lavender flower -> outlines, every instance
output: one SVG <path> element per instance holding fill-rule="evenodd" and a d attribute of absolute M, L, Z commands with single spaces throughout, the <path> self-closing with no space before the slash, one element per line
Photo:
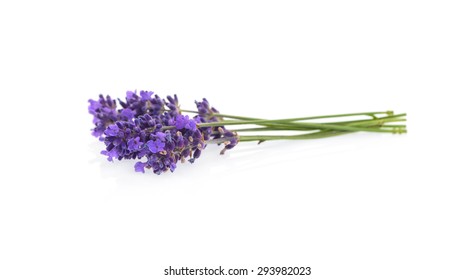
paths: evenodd
<path fill-rule="evenodd" d="M 98 137 L 102 135 L 108 126 L 119 120 L 119 116 L 116 107 L 116 101 L 112 100 L 110 96 L 105 97 L 101 94 L 98 101 L 93 100 L 89 100 L 89 113 L 93 115 L 93 122 L 95 126 L 92 133 L 93 136 Z"/>
<path fill-rule="evenodd" d="M 394 115 L 393 111 L 360 113 L 273 120 L 234 116 L 221 114 L 217 109 L 211 106 L 207 99 L 196 101 L 197 115 L 192 117 L 181 113 L 194 111 L 181 110 L 177 95 L 162 99 L 151 91 L 127 91 L 125 101 L 115 100 L 108 96 L 100 95 L 98 100 L 89 100 L 89 113 L 93 115 L 94 128 L 91 133 L 106 145 L 106 149 L 100 153 L 108 157 L 108 161 L 119 160 L 138 160 L 135 165 L 135 171 L 142 172 L 149 169 L 158 174 L 168 171 L 174 172 L 178 163 L 188 161 L 192 163 L 199 157 L 209 143 L 224 144 L 221 154 L 234 147 L 241 141 L 265 141 L 286 139 L 291 140 L 303 140 L 330 137 L 358 131 L 401 133 L 405 133 L 407 128 L 403 125 L 383 125 L 386 123 L 403 122 L 405 114 Z M 276 130 L 303 131 L 307 134 L 283 135 L 239 135 L 223 125 L 254 125 L 254 127 L 241 129 L 239 131 L 263 131 Z M 350 121 L 321 123 L 299 122 L 305 120 L 343 117 L 362 116 L 366 118 Z M 232 120 L 224 120 L 224 117 Z"/>
<path fill-rule="evenodd" d="M 211 137 L 208 137 L 214 139 L 219 139 L 224 140 L 224 148 L 221 152 L 222 155 L 227 150 L 231 149 L 237 145 L 238 141 L 238 137 L 236 133 L 231 131 L 227 129 L 223 126 L 215 126 L 205 130 L 205 134 Z M 202 102 L 195 101 L 196 106 L 198 110 L 198 118 L 201 123 L 222 122 L 223 118 L 219 115 L 219 111 L 210 105 L 210 104 L 206 98 L 203 98 Z"/>
<path fill-rule="evenodd" d="M 128 109 L 132 112 L 134 117 L 137 116 L 137 117 L 146 114 L 153 116 L 157 116 L 162 114 L 165 110 L 165 102 L 156 95 L 153 96 L 154 93 L 151 91 L 140 91 L 139 95 L 137 95 L 136 91 L 127 91 L 126 100 L 124 101 L 119 100 L 120 105 L 124 108 L 124 110 Z"/>
<path fill-rule="evenodd" d="M 211 106 L 206 98 L 202 98 L 204 99 L 200 103 L 199 101 L 195 101 L 196 106 L 198 110 L 198 114 L 200 118 L 201 116 L 202 122 L 218 122 L 223 121 L 223 117 L 216 116 L 216 114 L 219 114 L 219 111 L 213 107 L 211 107 Z"/>
<path fill-rule="evenodd" d="M 168 102 L 165 101 L 166 106 L 168 107 L 172 116 L 176 116 L 181 114 L 180 107 L 177 95 L 172 96 L 174 97 L 168 96 L 167 97 Z"/>
<path fill-rule="evenodd" d="M 101 153 L 108 156 L 109 161 L 127 159 L 146 159 L 145 162 L 137 162 L 134 169 L 138 172 L 144 172 L 145 168 L 152 169 L 154 173 L 160 174 L 169 170 L 173 172 L 178 161 L 184 161 L 187 159 L 192 162 L 200 156 L 201 150 L 206 147 L 202 133 L 197 128 L 196 122 L 188 116 L 178 115 L 172 118 L 169 113 L 165 112 L 157 116 L 153 116 L 146 114 L 139 116 L 132 121 L 128 120 L 124 121 L 117 121 L 107 127 L 104 131 L 105 136 L 103 140 L 106 146 L 106 150 Z M 163 124 L 168 127 L 172 124 L 176 124 L 170 128 L 163 129 Z M 150 99 L 150 95 L 142 95 L 142 98 Z M 133 94 L 131 98 L 136 98 Z"/>
<path fill-rule="evenodd" d="M 96 137 L 100 137 L 104 133 L 108 126 L 116 122 L 121 120 L 128 121 L 133 119 L 135 115 L 134 111 L 128 108 L 117 110 L 117 102 L 108 95 L 104 98 L 104 95 L 99 95 L 99 100 L 97 101 L 89 99 L 89 113 L 94 116 L 93 121 L 95 127 L 93 130 L 92 135 Z"/>
<path fill-rule="evenodd" d="M 162 99 L 150 91 L 127 91 L 125 101 L 117 100 L 122 108 L 117 109 L 117 101 L 108 96 L 99 95 L 99 100 L 89 100 L 89 111 L 93 116 L 94 127 L 93 134 L 106 144 L 106 149 L 100 153 L 107 156 L 109 161 L 128 159 L 140 159 L 144 160 L 136 163 L 135 168 L 136 172 L 143 172 L 147 169 L 151 169 L 154 173 L 159 174 L 168 170 L 174 171 L 178 161 L 188 161 L 192 163 L 200 156 L 202 151 L 206 146 L 207 141 L 219 139 L 218 144 L 223 143 L 225 147 L 221 153 L 234 147 L 238 142 L 238 138 L 236 134 L 228 130 L 224 126 L 212 127 L 200 127 L 199 124 L 223 121 L 221 117 L 214 115 L 220 113 L 215 108 L 211 107 L 206 99 L 201 102 L 196 102 L 199 114 L 193 118 L 181 113 L 179 101 L 176 95 Z"/>

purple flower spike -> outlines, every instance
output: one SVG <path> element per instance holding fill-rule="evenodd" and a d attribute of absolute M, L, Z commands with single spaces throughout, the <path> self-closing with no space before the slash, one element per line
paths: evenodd
<path fill-rule="evenodd" d="M 169 96 L 165 99 L 161 99 L 151 91 L 127 91 L 125 101 L 117 100 L 121 108 L 117 108 L 117 101 L 107 96 L 100 95 L 98 100 L 89 100 L 89 111 L 93 116 L 94 128 L 93 133 L 107 148 L 101 152 L 110 161 L 128 159 L 145 159 L 135 164 L 135 172 L 145 172 L 145 168 L 150 169 L 156 174 L 175 170 L 179 161 L 184 162 L 188 161 L 193 162 L 200 157 L 202 151 L 206 148 L 208 140 L 218 139 L 217 143 L 223 143 L 226 150 L 232 148 L 238 141 L 236 135 L 222 127 L 198 127 L 199 123 L 214 122 L 221 120 L 214 115 L 218 113 L 216 109 L 210 106 L 207 99 L 198 104 L 199 115 L 192 117 L 182 114 L 180 110 L 177 96 Z"/>
<path fill-rule="evenodd" d="M 170 109 L 170 112 L 171 116 L 176 116 L 181 114 L 179 102 L 176 94 L 174 97 L 170 96 L 167 96 L 167 100 L 170 102 L 166 102 L 166 106 Z"/>
<path fill-rule="evenodd" d="M 89 113 L 93 115 L 93 122 L 95 126 L 92 133 L 95 137 L 100 137 L 104 132 L 107 127 L 111 124 L 120 119 L 120 117 L 116 110 L 116 101 L 109 96 L 104 97 L 103 95 L 99 95 L 99 100 L 89 100 L 90 104 L 88 109 Z"/>

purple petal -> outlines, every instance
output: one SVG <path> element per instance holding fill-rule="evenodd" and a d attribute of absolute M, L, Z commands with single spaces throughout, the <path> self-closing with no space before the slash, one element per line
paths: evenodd
<path fill-rule="evenodd" d="M 185 127 L 189 120 L 189 116 L 178 115 L 177 117 L 176 115 L 176 121 L 175 125 L 177 129 L 183 129 Z"/>
<path fill-rule="evenodd" d="M 124 119 L 129 120 L 133 119 L 133 118 L 135 115 L 134 111 L 128 108 L 121 110 L 121 115 Z"/>
<path fill-rule="evenodd" d="M 134 167 L 136 172 L 140 172 L 144 173 L 145 172 L 145 168 L 147 165 L 147 163 L 139 162 L 137 162 Z"/>
<path fill-rule="evenodd" d="M 162 132 L 155 132 L 154 135 L 155 137 L 164 142 L 165 140 L 165 138 L 166 134 Z"/>
<path fill-rule="evenodd" d="M 140 91 L 140 95 L 143 101 L 144 100 L 150 100 L 152 95 L 153 95 L 153 92 L 151 91 Z"/>
<path fill-rule="evenodd" d="M 89 112 L 89 113 L 94 114 L 95 114 L 96 110 L 100 108 L 101 106 L 100 102 L 93 100 L 89 99 L 91 100 L 88 100 L 90 104 L 88 108 Z"/>
<path fill-rule="evenodd" d="M 119 130 L 118 126 L 114 124 L 115 125 L 111 125 L 104 131 L 107 136 L 117 136 L 119 132 Z"/>
<path fill-rule="evenodd" d="M 127 91 L 126 94 L 126 99 L 128 100 L 133 98 L 136 93 L 136 91 Z"/>
<path fill-rule="evenodd" d="M 136 138 L 131 139 L 127 141 L 128 150 L 133 151 L 135 151 L 139 150 L 142 143 L 141 141 L 140 143 L 140 137 L 136 137 Z"/>
<path fill-rule="evenodd" d="M 95 129 L 92 130 L 92 135 L 95 137 L 100 137 L 102 134 L 103 133 L 99 130 Z"/>
<path fill-rule="evenodd" d="M 110 150 L 112 151 L 101 151 L 101 154 L 108 156 L 107 160 L 111 162 L 113 162 L 113 158 L 116 157 L 118 157 L 118 154 L 116 150 L 114 149 Z"/>
<path fill-rule="evenodd" d="M 149 149 L 152 153 L 156 153 L 160 152 L 164 150 L 165 144 L 159 140 L 154 140 L 156 141 L 151 140 L 147 142 L 147 145 Z"/>
<path fill-rule="evenodd" d="M 190 130 L 192 131 L 196 131 L 197 128 L 196 123 L 195 121 L 191 119 L 192 120 L 189 120 L 187 124 L 186 123 L 185 128 Z"/>

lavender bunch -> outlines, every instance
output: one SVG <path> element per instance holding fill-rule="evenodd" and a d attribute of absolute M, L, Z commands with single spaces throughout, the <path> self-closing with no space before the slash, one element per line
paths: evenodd
<path fill-rule="evenodd" d="M 217 127 L 199 127 L 197 125 L 216 120 L 210 115 L 210 111 L 203 111 L 193 118 L 181 113 L 177 96 L 168 96 L 166 100 L 160 98 L 149 91 L 142 91 L 138 94 L 129 90 L 124 101 L 116 101 L 109 96 L 105 97 L 100 95 L 98 100 L 89 100 L 89 111 L 93 116 L 93 122 L 95 126 L 92 131 L 92 135 L 99 137 L 100 141 L 104 142 L 106 149 L 100 153 L 107 156 L 109 161 L 126 159 L 138 160 L 135 165 L 135 171 L 144 172 L 145 168 L 150 169 L 157 174 L 168 171 L 174 172 L 179 161 L 183 162 L 187 160 L 192 163 L 200 156 L 202 151 L 207 146 L 207 141 L 221 139 L 213 142 L 225 144 L 224 150 L 233 148 L 238 142 L 237 135 L 227 130 L 223 126 Z M 199 103 L 198 108 L 210 108 L 207 101 Z M 121 109 L 117 109 L 117 103 L 121 105 Z M 213 114 L 218 110 L 212 109 Z"/>
<path fill-rule="evenodd" d="M 176 169 L 178 162 L 194 162 L 201 154 L 208 144 L 224 145 L 221 154 L 233 148 L 240 142 L 256 141 L 260 143 L 272 140 L 303 140 L 323 138 L 361 131 L 373 132 L 406 133 L 406 126 L 400 123 L 404 122 L 406 114 L 395 114 L 391 111 L 358 113 L 271 120 L 256 118 L 222 114 L 205 99 L 196 102 L 197 111 L 189 110 L 182 110 L 176 95 L 162 99 L 151 91 L 127 91 L 125 100 L 115 100 L 108 96 L 100 95 L 98 100 L 89 100 L 89 113 L 93 115 L 94 127 L 91 134 L 105 144 L 105 149 L 101 153 L 107 157 L 109 161 L 118 160 L 137 160 L 134 171 L 143 172 L 148 168 L 158 175 L 168 170 L 172 172 Z M 270 131 L 300 131 L 298 134 L 271 135 L 265 134 L 257 135 L 252 133 Z M 335 119 L 344 117 L 351 117 L 356 119 L 343 121 L 321 122 L 317 123 L 306 121 L 317 119 Z M 226 126 L 243 126 L 248 127 L 229 130 Z M 182 113 L 193 113 L 193 117 Z M 121 108 L 116 107 L 118 102 Z"/>

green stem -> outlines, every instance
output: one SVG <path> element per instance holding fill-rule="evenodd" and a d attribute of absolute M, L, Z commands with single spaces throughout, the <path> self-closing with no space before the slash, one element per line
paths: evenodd
<path fill-rule="evenodd" d="M 262 141 L 279 140 L 305 140 L 325 138 L 347 134 L 353 132 L 344 131 L 346 132 L 336 131 L 326 131 L 324 132 L 320 132 L 304 134 L 296 135 L 261 135 L 243 136 L 239 136 L 239 141 L 242 142 L 257 141 L 264 142 Z"/>
<path fill-rule="evenodd" d="M 305 120 L 310 118 L 314 118 L 315 117 L 310 117 L 308 118 L 298 118 L 276 119 L 267 119 L 251 120 L 245 121 L 247 120 L 235 121 L 225 121 L 219 122 L 205 123 L 199 124 L 203 127 L 215 126 L 232 125 L 253 124 L 263 124 L 268 123 L 272 124 L 279 123 L 285 123 L 292 122 L 300 120 Z M 406 114 L 397 114 L 399 115 L 388 116 L 392 118 L 395 117 L 399 117 L 406 116 Z M 300 124 L 304 124 L 306 123 L 302 123 Z"/>
<path fill-rule="evenodd" d="M 393 115 L 393 111 L 386 111 L 382 112 L 373 112 L 351 113 L 345 114 L 325 115 L 317 116 L 303 117 L 287 119 L 286 120 L 296 121 L 305 120 L 319 119 L 328 118 L 349 117 L 350 116 L 368 116 L 372 117 L 379 114 Z M 240 116 L 224 114 L 216 113 L 211 115 L 213 116 L 236 119 L 241 120 L 245 120 L 252 121 L 256 120 L 260 121 L 265 119 Z M 188 110 L 180 110 L 183 112 L 199 114 L 199 112 L 198 111 Z"/>
<path fill-rule="evenodd" d="M 387 132 L 389 133 L 394 131 L 389 130 L 385 130 L 378 128 L 374 128 L 362 127 L 346 125 L 328 124 L 322 123 L 300 123 L 296 124 L 291 122 L 291 126 L 304 128 L 323 129 L 333 130 L 350 131 L 356 131 L 379 132 Z M 275 120 L 266 120 L 244 121 L 228 121 L 207 123 L 203 123 L 199 124 L 199 127 L 214 127 L 218 126 L 231 125 L 254 124 L 275 124 L 282 123 L 287 124 L 295 119 L 277 119 Z M 376 120 L 372 120 L 372 122 L 380 122 L 377 118 Z M 406 114 L 400 114 L 397 116 L 403 116 Z"/>
<path fill-rule="evenodd" d="M 406 128 L 406 125 L 383 125 L 383 127 L 391 128 L 392 127 L 397 127 Z"/>
<path fill-rule="evenodd" d="M 213 113 L 212 116 L 228 118 L 243 120 L 259 120 L 256 118 L 246 117 L 242 116 L 230 115 L 217 113 Z M 191 113 L 198 114 L 200 113 L 198 111 L 188 110 L 181 110 L 181 112 Z"/>
<path fill-rule="evenodd" d="M 232 115 L 216 113 L 212 116 L 231 118 L 249 122 L 246 124 L 256 124 L 264 126 L 269 128 L 270 131 L 271 129 L 278 130 L 308 130 L 315 129 L 315 127 L 310 125 L 304 124 L 300 125 L 293 122 L 297 121 L 328 118 L 333 118 L 355 116 L 369 116 L 375 119 L 382 119 L 394 116 L 392 111 L 387 111 L 383 112 L 369 112 L 355 113 L 341 114 L 329 115 L 315 116 L 284 119 L 270 123 L 264 123 L 272 120 L 268 120 Z M 328 124 L 349 124 L 357 121 L 344 121 L 346 122 L 325 123 Z M 199 114 L 199 112 L 190 110 L 181 110 L 181 111 L 190 113 L 194 113 Z M 376 117 L 377 114 L 386 114 L 386 117 Z M 367 121 L 369 120 L 358 120 L 361 122 Z M 255 128 L 254 131 L 258 131 Z M 261 123 L 254 122 L 256 121 Z"/>
<path fill-rule="evenodd" d="M 353 131 L 346 131 L 324 130 L 326 131 L 321 131 L 304 134 L 292 135 L 250 135 L 252 136 L 240 135 L 239 138 L 239 142 L 257 141 L 261 142 L 265 141 L 274 140 L 304 140 L 324 138 L 342 135 L 355 132 Z M 398 126 L 392 125 L 394 126 L 389 126 L 394 129 L 391 132 L 396 133 L 406 133 L 405 126 L 401 125 L 396 125 Z M 387 131 L 385 132 L 389 132 L 391 131 Z"/>
<path fill-rule="evenodd" d="M 403 114 L 399 115 L 401 116 L 398 116 L 383 118 L 373 120 L 357 121 L 350 122 L 346 123 L 344 123 L 344 125 L 353 126 L 362 126 L 360 125 L 367 126 L 385 126 L 385 123 L 402 122 L 403 122 L 407 119 L 401 118 Z M 332 125 L 338 123 L 326 123 Z"/>
<path fill-rule="evenodd" d="M 393 115 L 382 117 L 381 117 L 374 119 L 366 120 L 368 119 L 360 120 L 343 121 L 339 122 L 329 122 L 325 124 L 339 124 L 344 125 L 342 124 L 347 124 L 352 123 L 350 124 L 360 123 L 373 122 L 379 120 L 387 120 L 397 118 L 404 117 L 407 115 L 405 114 L 395 114 L 397 115 Z M 405 119 L 400 119 L 400 121 L 405 121 Z"/>
<path fill-rule="evenodd" d="M 233 129 L 232 131 L 237 132 L 248 132 L 267 131 L 302 131 L 307 130 L 305 131 L 316 130 L 312 128 L 308 128 L 302 129 L 303 128 L 279 127 L 257 127 L 255 128 L 254 128 Z M 406 125 L 383 125 L 379 127 L 388 128 L 394 128 L 398 127 L 402 128 L 406 128 Z"/>
<path fill-rule="evenodd" d="M 361 120 L 346 122 L 322 123 L 325 124 L 331 124 L 329 125 L 338 124 L 342 124 L 350 126 L 371 125 L 377 125 L 385 127 L 405 127 L 404 125 L 386 126 L 385 123 L 394 122 L 401 122 L 406 120 L 398 117 L 405 115 L 401 114 L 392 116 L 379 118 L 374 120 Z M 282 130 L 314 130 L 314 127 L 308 127 L 307 125 L 312 123 L 304 123 L 304 127 L 299 126 L 301 123 L 296 123 L 286 123 L 283 125 L 274 126 L 270 127 L 264 127 L 248 128 L 238 129 L 232 130 L 237 132 L 254 131 L 261 131 Z"/>

